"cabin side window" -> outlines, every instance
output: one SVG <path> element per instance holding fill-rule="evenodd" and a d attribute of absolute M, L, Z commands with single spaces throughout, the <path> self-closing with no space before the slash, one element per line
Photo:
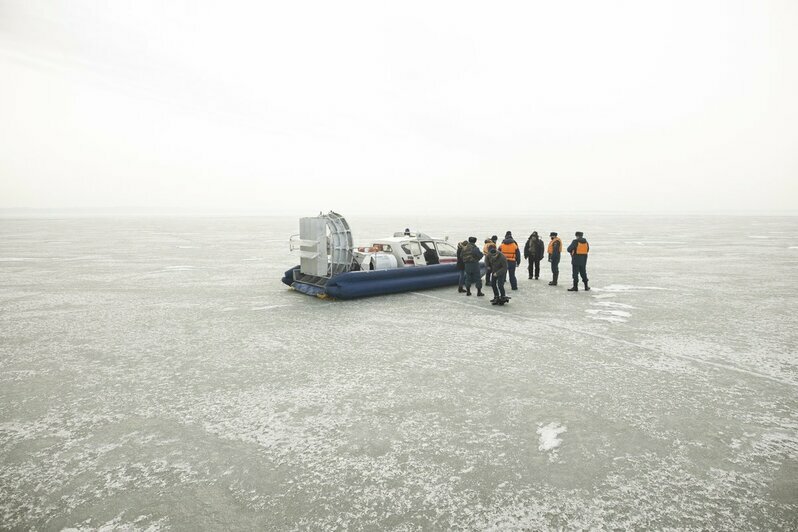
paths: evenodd
<path fill-rule="evenodd" d="M 407 242 L 402 244 L 402 248 L 406 254 L 413 256 L 418 256 L 422 254 L 421 249 L 418 242 L 413 241 Z"/>
<path fill-rule="evenodd" d="M 374 243 L 370 248 L 370 251 L 379 252 L 386 252 L 391 253 L 392 251 L 391 245 L 378 243 Z"/>
<path fill-rule="evenodd" d="M 440 257 L 456 257 L 456 249 L 451 245 L 447 243 L 443 242 L 437 242 L 438 253 Z"/>

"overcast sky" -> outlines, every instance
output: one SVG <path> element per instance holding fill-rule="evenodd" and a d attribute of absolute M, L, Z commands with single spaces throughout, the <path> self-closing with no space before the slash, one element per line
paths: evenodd
<path fill-rule="evenodd" d="M 798 212 L 798 1 L 709 1 L 383 2 L 22 1 L 0 0 L 0 208 L 46 208 L 244 211 L 311 215 L 331 209 L 344 213 L 506 213 L 598 211 L 620 212 Z"/>

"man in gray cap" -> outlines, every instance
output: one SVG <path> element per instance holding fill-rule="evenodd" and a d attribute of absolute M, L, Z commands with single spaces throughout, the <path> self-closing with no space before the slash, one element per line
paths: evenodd
<path fill-rule="evenodd" d="M 579 276 L 581 276 L 584 286 L 585 291 L 589 291 L 590 289 L 586 272 L 586 266 L 589 250 L 589 245 L 587 241 L 580 230 L 575 233 L 575 238 L 568 247 L 567 252 L 572 256 L 572 266 L 573 286 L 567 290 L 574 292 L 578 291 L 578 284 Z"/>

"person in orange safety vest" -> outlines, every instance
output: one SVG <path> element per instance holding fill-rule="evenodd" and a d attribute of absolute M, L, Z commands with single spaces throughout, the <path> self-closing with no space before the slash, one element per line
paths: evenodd
<path fill-rule="evenodd" d="M 559 265 L 562 248 L 562 242 L 557 232 L 550 232 L 550 241 L 547 248 L 548 258 L 548 262 L 551 263 L 551 267 L 553 278 L 548 284 L 553 286 L 557 286 L 559 271 Z"/>
<path fill-rule="evenodd" d="M 507 231 L 504 239 L 498 247 L 498 252 L 504 254 L 507 260 L 508 266 L 508 271 L 511 288 L 513 291 L 518 289 L 517 279 L 515 273 L 516 268 L 521 262 L 521 254 L 520 249 L 516 241 L 513 239 L 511 231 Z"/>
<path fill-rule="evenodd" d="M 584 286 L 585 291 L 589 291 L 590 289 L 586 272 L 586 266 L 589 250 L 589 245 L 587 241 L 583 236 L 583 232 L 577 231 L 575 234 L 575 238 L 568 247 L 567 252 L 572 256 L 572 265 L 573 287 L 567 290 L 574 292 L 578 291 L 578 284 L 579 276 L 581 276 Z"/>

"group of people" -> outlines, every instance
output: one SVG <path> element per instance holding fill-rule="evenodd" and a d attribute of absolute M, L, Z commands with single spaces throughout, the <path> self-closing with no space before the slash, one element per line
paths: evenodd
<path fill-rule="evenodd" d="M 504 286 L 508 277 L 512 291 L 519 289 L 515 269 L 521 265 L 521 248 L 514 239 L 511 231 L 507 231 L 501 243 L 497 245 L 498 237 L 494 235 L 486 239 L 481 250 L 476 244 L 477 238 L 472 236 L 457 245 L 457 267 L 460 271 L 458 292 L 471 296 L 471 286 L 475 284 L 478 296 L 484 296 L 479 262 L 484 256 L 486 269 L 485 276 L 485 284 L 492 287 L 494 298 L 490 301 L 494 305 L 503 305 L 511 299 L 506 295 Z M 559 268 L 563 244 L 557 232 L 550 232 L 550 240 L 547 247 L 536 231 L 533 231 L 523 248 L 523 256 L 528 262 L 528 279 L 538 280 L 540 275 L 540 263 L 546 253 L 551 267 L 552 279 L 548 284 L 552 286 L 558 286 Z M 589 245 L 582 231 L 576 231 L 574 239 L 564 251 L 571 255 L 572 265 L 573 286 L 567 291 L 577 292 L 580 276 L 584 284 L 584 290 L 590 290 L 586 270 Z"/>

